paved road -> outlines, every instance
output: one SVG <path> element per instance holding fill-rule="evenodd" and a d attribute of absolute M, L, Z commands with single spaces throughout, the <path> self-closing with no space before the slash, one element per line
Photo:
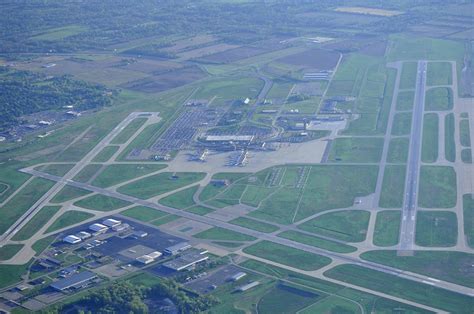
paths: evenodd
<path fill-rule="evenodd" d="M 203 216 L 165 206 L 152 202 L 106 189 L 101 188 L 87 184 L 64 179 L 64 178 L 48 174 L 32 169 L 25 169 L 21 171 L 34 175 L 66 184 L 112 197 L 140 205 L 152 208 L 199 222 L 218 227 L 224 228 L 252 236 L 261 240 L 265 240 L 295 248 L 311 253 L 328 257 L 336 261 L 356 264 L 374 270 L 390 274 L 421 283 L 426 283 L 458 293 L 468 295 L 472 295 L 472 289 L 448 282 L 433 279 L 423 275 L 402 271 L 398 269 L 363 260 L 357 257 L 336 253 L 282 238 L 272 234 L 268 234 L 225 222 L 211 217 Z"/>
<path fill-rule="evenodd" d="M 134 112 L 130 114 L 121 122 L 103 139 L 83 158 L 69 171 L 64 175 L 64 180 L 69 180 L 76 176 L 85 166 L 89 164 L 92 160 L 104 147 L 108 145 L 113 138 L 128 125 L 128 123 L 138 116 L 144 114 L 154 114 L 156 113 L 138 112 Z M 44 206 L 65 186 L 66 182 L 54 180 L 58 182 L 46 193 L 26 212 L 3 234 L 0 237 L 0 247 L 2 246 L 17 232 Z"/>
<path fill-rule="evenodd" d="M 402 218 L 400 232 L 400 242 L 399 251 L 409 251 L 413 249 L 416 223 L 416 212 L 418 196 L 418 187 L 421 156 L 422 127 L 423 123 L 423 114 L 425 99 L 426 75 L 427 61 L 419 61 L 418 65 L 416 83 L 415 100 L 412 122 L 412 127 L 410 140 L 409 155 L 405 185 L 405 194 L 402 212 Z"/>

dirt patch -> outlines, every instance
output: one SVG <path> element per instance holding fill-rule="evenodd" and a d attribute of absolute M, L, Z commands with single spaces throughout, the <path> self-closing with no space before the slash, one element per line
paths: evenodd
<path fill-rule="evenodd" d="M 196 66 L 187 67 L 163 73 L 121 85 L 120 87 L 137 91 L 148 93 L 152 93 L 159 92 L 178 87 L 187 84 L 205 77 L 206 73 Z"/>
<path fill-rule="evenodd" d="M 245 47 L 241 47 L 232 49 L 222 52 L 211 54 L 205 57 L 198 59 L 198 61 L 208 63 L 231 63 L 243 59 L 252 57 L 261 54 L 265 53 L 269 51 L 268 49 L 253 47 L 243 46 Z"/>
<path fill-rule="evenodd" d="M 275 60 L 279 62 L 299 66 L 304 68 L 308 68 L 320 70 L 329 70 L 333 69 L 336 65 L 339 59 L 339 53 L 324 50 L 320 49 L 313 49 L 306 51 L 288 56 Z"/>

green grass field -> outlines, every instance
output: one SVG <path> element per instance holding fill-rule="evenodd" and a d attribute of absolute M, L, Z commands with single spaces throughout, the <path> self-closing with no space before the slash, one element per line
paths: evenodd
<path fill-rule="evenodd" d="M 74 205 L 80 207 L 93 210 L 102 211 L 110 211 L 118 209 L 126 206 L 131 205 L 131 203 L 115 198 L 99 194 L 96 194 L 83 199 L 74 203 Z"/>
<path fill-rule="evenodd" d="M 387 294 L 430 306 L 454 313 L 471 313 L 470 309 L 474 306 L 473 298 L 453 292 L 425 284 L 419 283 L 392 275 L 372 270 L 356 265 L 339 265 L 323 273 L 328 277 L 377 291 L 379 291 Z"/>
<path fill-rule="evenodd" d="M 253 241 L 258 240 L 254 237 L 250 236 L 237 232 L 223 228 L 218 227 L 214 227 L 207 230 L 201 232 L 192 236 L 196 237 L 195 238 L 212 240 L 223 241 Z"/>
<path fill-rule="evenodd" d="M 442 166 L 421 166 L 418 205 L 422 207 L 431 208 L 450 208 L 456 205 L 457 192 L 456 179 L 456 173 L 452 167 Z"/>
<path fill-rule="evenodd" d="M 427 111 L 438 111 L 451 110 L 453 107 L 453 98 L 452 89 L 444 87 L 438 87 L 430 89 L 426 92 L 425 109 Z"/>
<path fill-rule="evenodd" d="M 470 164 L 472 163 L 472 152 L 470 148 L 466 148 L 461 150 L 461 158 L 462 162 Z"/>
<path fill-rule="evenodd" d="M 60 203 L 75 199 L 89 194 L 93 192 L 89 191 L 78 188 L 72 186 L 66 185 L 52 198 L 51 203 Z"/>
<path fill-rule="evenodd" d="M 416 80 L 417 62 L 404 62 L 402 68 L 402 70 L 400 80 L 400 89 L 413 89 L 415 88 Z"/>
<path fill-rule="evenodd" d="M 392 127 L 391 134 L 395 136 L 400 136 L 409 135 L 411 130 L 412 119 L 412 115 L 411 112 L 405 112 L 401 113 L 395 113 Z"/>
<path fill-rule="evenodd" d="M 456 156 L 455 136 L 454 131 L 455 133 L 455 122 L 454 115 L 455 114 L 451 113 L 445 116 L 445 139 L 444 137 L 445 144 L 445 159 L 451 162 L 455 162 Z"/>
<path fill-rule="evenodd" d="M 96 164 L 90 164 L 86 166 L 72 179 L 75 181 L 85 183 L 89 181 L 102 167 L 102 165 Z"/>
<path fill-rule="evenodd" d="M 31 262 L 27 262 L 23 265 L 0 265 L 0 288 L 2 288 L 7 287 L 16 283 L 20 281 L 21 280 L 21 276 L 26 272 Z"/>
<path fill-rule="evenodd" d="M 311 305 L 319 299 L 319 294 L 313 291 L 309 291 L 298 286 L 291 285 L 286 283 L 278 283 L 262 297 L 258 303 L 257 309 L 259 313 L 295 313 Z"/>
<path fill-rule="evenodd" d="M 147 118 L 136 118 L 130 122 L 121 132 L 112 139 L 111 144 L 124 144 L 134 133 L 138 131 L 138 130 L 147 120 Z"/>
<path fill-rule="evenodd" d="M 193 198 L 194 195 L 198 189 L 200 185 L 196 185 L 180 191 L 179 191 L 159 200 L 159 203 L 166 206 L 175 208 L 180 209 L 184 209 L 195 205 Z"/>
<path fill-rule="evenodd" d="M 415 242 L 417 245 L 429 247 L 447 247 L 454 246 L 457 241 L 457 231 L 458 233 L 456 214 L 452 212 L 442 211 L 419 211 L 417 214 L 416 227 Z"/>
<path fill-rule="evenodd" d="M 432 163 L 436 161 L 438 157 L 438 148 L 439 126 L 439 119 L 437 114 L 429 113 L 424 115 L 423 127 L 422 144 L 422 151 L 421 158 L 422 162 L 428 163 Z"/>
<path fill-rule="evenodd" d="M 403 110 L 410 110 L 410 112 L 413 108 L 414 102 L 414 92 L 412 91 L 402 91 L 398 93 L 398 94 L 396 106 L 396 110 L 402 111 Z"/>
<path fill-rule="evenodd" d="M 108 165 L 92 182 L 92 184 L 101 187 L 107 187 L 122 183 L 133 179 L 142 176 L 158 171 L 167 167 L 167 165 L 159 164 L 115 164 L 113 165 Z"/>
<path fill-rule="evenodd" d="M 0 213 L 1 217 L 0 222 L 0 234 L 4 233 L 11 225 L 21 217 L 24 213 L 54 185 L 54 182 L 40 178 L 35 178 L 25 186 L 12 198 L 0 208 Z"/>
<path fill-rule="evenodd" d="M 470 247 L 474 248 L 474 195 L 472 194 L 464 194 L 463 197 L 463 211 L 464 229 L 467 239 L 467 241 Z"/>
<path fill-rule="evenodd" d="M 53 215 L 57 213 L 61 207 L 59 206 L 45 206 L 30 220 L 28 222 L 25 226 L 16 233 L 12 239 L 16 241 L 26 240 L 33 236 L 36 232 L 40 230 L 53 216 Z"/>
<path fill-rule="evenodd" d="M 0 261 L 3 261 L 8 260 L 13 257 L 22 249 L 24 245 L 22 244 L 8 244 L 1 247 L 0 248 Z"/>
<path fill-rule="evenodd" d="M 38 170 L 39 170 L 52 175 L 61 177 L 65 175 L 74 165 L 75 164 L 47 164 L 49 165 L 40 166 Z"/>
<path fill-rule="evenodd" d="M 248 218 L 244 217 L 237 217 L 239 218 L 234 219 L 228 222 L 230 223 L 261 232 L 268 233 L 274 232 L 280 229 L 277 226 Z"/>
<path fill-rule="evenodd" d="M 149 222 L 163 217 L 167 215 L 169 215 L 165 212 L 164 212 L 151 208 L 143 206 L 136 206 L 123 211 L 119 214 L 126 216 L 127 217 L 133 218 L 144 222 Z"/>
<path fill-rule="evenodd" d="M 196 205 L 191 207 L 185 208 L 185 212 L 186 211 L 199 215 L 205 215 L 209 213 L 214 211 L 214 209 L 205 206 L 197 205 Z"/>
<path fill-rule="evenodd" d="M 385 168 L 383 180 L 381 193 L 379 202 L 379 206 L 383 208 L 398 208 L 402 207 L 403 203 L 405 186 L 406 170 L 406 166 L 402 165 L 386 165 Z"/>
<path fill-rule="evenodd" d="M 14 192 L 23 184 L 28 180 L 29 176 L 16 170 L 23 166 L 19 162 L 11 160 L 12 161 L 5 161 L 0 168 L 0 182 L 2 186 L 2 191 L 0 194 L 0 202 L 2 202 Z"/>
<path fill-rule="evenodd" d="M 54 232 L 55 231 L 83 221 L 89 218 L 93 217 L 93 215 L 89 213 L 82 212 L 73 210 L 70 210 L 61 215 L 55 222 L 54 221 L 46 231 L 46 233 Z"/>
<path fill-rule="evenodd" d="M 267 241 L 262 241 L 243 249 L 245 253 L 276 262 L 282 264 L 300 269 L 309 271 L 318 269 L 327 265 L 331 262 L 331 259 L 320 255 L 310 253 L 290 247 Z"/>
<path fill-rule="evenodd" d="M 185 172 L 181 173 L 176 173 L 165 172 L 147 177 L 120 187 L 118 192 L 144 199 L 146 199 L 189 185 L 201 180 L 205 177 L 204 173 L 190 173 Z"/>
<path fill-rule="evenodd" d="M 450 63 L 446 62 L 429 62 L 427 69 L 427 86 L 440 85 L 451 85 L 453 80 L 452 79 L 452 67 Z"/>
<path fill-rule="evenodd" d="M 365 138 L 355 137 L 353 138 L 338 138 L 334 140 L 328 157 L 328 161 L 333 162 L 358 163 L 376 163 L 380 161 L 383 145 L 383 138 Z"/>
<path fill-rule="evenodd" d="M 299 225 L 299 228 L 306 231 L 322 235 L 349 242 L 360 242 L 365 240 L 370 214 L 368 211 L 354 210 L 347 210 L 330 213 L 327 213 Z"/>
<path fill-rule="evenodd" d="M 277 235 L 280 237 L 288 239 L 305 244 L 331 251 L 339 253 L 349 253 L 354 252 L 358 249 L 352 246 L 328 240 L 311 235 L 295 231 L 289 230 L 291 231 L 286 231 Z"/>
<path fill-rule="evenodd" d="M 102 149 L 94 158 L 92 161 L 95 162 L 106 162 L 118 151 L 119 147 L 120 146 L 114 146 L 110 145 L 112 146 L 107 146 Z"/>
<path fill-rule="evenodd" d="M 405 270 L 412 272 L 419 273 L 431 277 L 451 282 L 468 287 L 474 288 L 474 274 L 466 270 L 466 266 L 474 264 L 474 254 L 470 254 L 461 252 L 439 251 L 416 251 L 413 256 L 399 256 L 396 250 L 384 250 L 382 251 L 371 251 L 361 254 L 361 258 L 367 260 Z"/>
<path fill-rule="evenodd" d="M 359 306 L 354 302 L 334 296 L 329 296 L 325 298 L 304 309 L 299 312 L 301 314 L 328 313 L 361 313 Z"/>
<path fill-rule="evenodd" d="M 469 120 L 465 119 L 461 120 L 459 125 L 460 129 L 460 141 L 461 145 L 465 147 L 469 147 L 471 146 L 470 131 Z"/>
<path fill-rule="evenodd" d="M 375 225 L 373 237 L 373 244 L 379 246 L 383 247 L 392 246 L 398 244 L 399 240 L 400 225 L 401 217 L 401 212 L 397 210 L 389 210 L 385 211 L 381 211 L 377 213 L 376 223 Z"/>
<path fill-rule="evenodd" d="M 406 163 L 408 159 L 409 142 L 409 138 L 403 137 L 399 137 L 401 138 L 392 138 L 389 143 L 389 145 L 387 157 L 387 162 L 392 163 Z"/>

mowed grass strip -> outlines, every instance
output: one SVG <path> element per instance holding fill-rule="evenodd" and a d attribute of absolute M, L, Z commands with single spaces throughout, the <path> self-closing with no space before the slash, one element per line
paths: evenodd
<path fill-rule="evenodd" d="M 427 208 L 450 208 L 456 206 L 457 193 L 456 174 L 453 167 L 446 166 L 421 166 L 418 205 Z"/>
<path fill-rule="evenodd" d="M 56 221 L 54 221 L 46 231 L 46 233 L 54 232 L 55 231 L 81 222 L 94 216 L 93 214 L 72 210 L 66 212 L 59 217 L 58 217 Z"/>
<path fill-rule="evenodd" d="M 471 164 L 472 162 L 472 152 L 470 148 L 466 148 L 461 150 L 461 159 L 463 163 L 466 163 Z"/>
<path fill-rule="evenodd" d="M 460 142 L 462 146 L 467 147 L 471 147 L 470 131 L 469 120 L 465 119 L 464 119 L 460 121 Z"/>
<path fill-rule="evenodd" d="M 464 231 L 467 238 L 468 243 L 470 247 L 474 248 L 474 194 L 464 194 L 463 197 L 463 209 Z"/>
<path fill-rule="evenodd" d="M 205 173 L 185 172 L 178 173 L 165 172 L 150 176 L 122 186 L 118 190 L 118 192 L 143 199 L 147 199 L 189 185 L 201 180 L 205 177 Z"/>
<path fill-rule="evenodd" d="M 451 63 L 445 62 L 429 62 L 427 69 L 427 85 L 431 86 L 436 85 L 452 85 L 452 68 Z"/>
<path fill-rule="evenodd" d="M 445 145 L 445 159 L 451 162 L 455 162 L 456 156 L 455 136 L 454 131 L 455 133 L 455 122 L 454 115 L 455 114 L 451 113 L 445 116 L 445 139 L 444 137 Z"/>
<path fill-rule="evenodd" d="M 271 289 L 265 293 L 259 301 L 257 307 L 259 313 L 299 313 L 299 311 L 309 306 L 321 298 L 315 291 L 310 291 L 305 288 L 287 283 L 279 282 Z"/>
<path fill-rule="evenodd" d="M 451 88 L 443 87 L 438 87 L 430 89 L 426 92 L 425 109 L 427 111 L 440 111 L 451 110 L 453 107 L 453 93 Z"/>
<path fill-rule="evenodd" d="M 415 243 L 418 245 L 428 247 L 450 247 L 456 245 L 458 231 L 456 214 L 452 212 L 442 211 L 418 211 L 417 215 L 416 226 Z"/>
<path fill-rule="evenodd" d="M 413 256 L 402 256 L 398 255 L 396 250 L 378 250 L 376 251 L 369 251 L 361 254 L 361 258 L 366 260 L 401 269 L 417 273 L 469 287 L 474 288 L 474 273 L 465 271 L 467 265 L 474 265 L 474 254 L 451 251 L 416 251 Z"/>
<path fill-rule="evenodd" d="M 389 143 L 389 145 L 387 157 L 387 162 L 392 163 L 406 163 L 408 159 L 409 142 L 409 138 L 405 137 L 402 137 L 398 138 L 392 138 Z"/>
<path fill-rule="evenodd" d="M 243 249 L 244 252 L 258 257 L 299 269 L 309 271 L 316 270 L 330 264 L 332 260 L 327 257 L 310 253 L 297 249 L 268 241 L 262 241 Z"/>
<path fill-rule="evenodd" d="M 331 213 L 327 213 L 303 223 L 298 227 L 305 231 L 330 237 L 340 240 L 350 242 L 360 242 L 365 240 L 370 216 L 370 212 L 359 210 L 345 210 Z"/>
<path fill-rule="evenodd" d="M 131 180 L 135 178 L 149 174 L 163 169 L 167 167 L 167 165 L 161 164 L 114 164 L 112 165 L 108 165 L 92 182 L 93 185 L 100 187 L 108 187 Z"/>
<path fill-rule="evenodd" d="M 338 138 L 334 140 L 328 157 L 328 161 L 333 162 L 358 163 L 377 163 L 380 161 L 383 147 L 383 139 L 371 137 L 369 138 L 354 137 L 352 138 Z"/>
<path fill-rule="evenodd" d="M 325 272 L 324 275 L 330 278 L 356 285 L 373 290 L 382 292 L 394 296 L 447 311 L 453 313 L 470 313 L 474 305 L 474 299 L 468 296 L 433 286 L 413 281 L 389 274 L 373 270 L 356 265 L 348 264 L 350 265 L 339 265 Z"/>
<path fill-rule="evenodd" d="M 195 238 L 212 240 L 223 241 L 253 241 L 257 240 L 255 237 L 246 235 L 239 232 L 234 231 L 219 227 L 213 227 L 209 229 L 201 232 L 192 236 L 196 237 Z"/>
<path fill-rule="evenodd" d="M 76 206 L 88 209 L 100 211 L 109 211 L 121 208 L 126 206 L 131 205 L 131 203 L 123 200 L 103 195 L 98 194 L 86 198 L 76 202 L 73 204 Z"/>
<path fill-rule="evenodd" d="M 439 126 L 439 119 L 437 114 L 433 113 L 429 113 L 424 115 L 423 127 L 422 142 L 422 151 L 421 158 L 422 162 L 428 163 L 432 163 L 436 161 L 438 157 L 438 148 Z"/>
<path fill-rule="evenodd" d="M 53 215 L 57 213 L 61 207 L 59 206 L 45 206 L 36 214 L 34 215 L 32 219 L 28 221 L 28 222 L 20 231 L 15 234 L 12 240 L 19 241 L 26 240 L 30 238 L 48 222 L 53 216 Z"/>
<path fill-rule="evenodd" d="M 0 260 L 3 261 L 8 260 L 13 257 L 22 249 L 24 245 L 22 244 L 8 244 L 1 247 L 0 248 Z"/>
<path fill-rule="evenodd" d="M 74 165 L 75 164 L 47 164 L 49 165 L 40 166 L 38 170 L 55 176 L 59 176 L 61 177 L 65 175 Z"/>
<path fill-rule="evenodd" d="M 85 183 L 89 181 L 102 167 L 102 165 L 98 164 L 90 164 L 86 166 L 72 179 L 75 181 Z"/>
<path fill-rule="evenodd" d="M 396 136 L 400 136 L 409 135 L 411 130 L 412 120 L 412 113 L 410 112 L 404 112 L 400 113 L 396 113 L 394 117 L 391 133 L 392 135 Z"/>
<path fill-rule="evenodd" d="M 295 231 L 289 230 L 291 231 L 286 231 L 278 234 L 278 236 L 284 238 L 297 242 L 309 245 L 331 251 L 339 253 L 349 253 L 354 252 L 358 249 L 352 246 L 325 239 L 315 236 Z"/>
<path fill-rule="evenodd" d="M 16 221 L 39 199 L 55 184 L 54 182 L 40 178 L 35 178 L 25 186 L 12 198 L 0 208 L 0 234 L 2 234 Z"/>
<path fill-rule="evenodd" d="M 120 214 L 124 216 L 139 220 L 145 222 L 149 222 L 156 219 L 166 216 L 168 213 L 154 209 L 149 207 L 141 206 L 137 206 L 130 208 L 123 211 Z"/>
<path fill-rule="evenodd" d="M 385 247 L 397 245 L 399 241 L 400 226 L 401 220 L 401 211 L 397 210 L 388 210 L 386 211 L 381 211 L 377 213 L 376 221 L 374 230 L 373 239 L 373 243 L 378 246 Z"/>
<path fill-rule="evenodd" d="M 379 206 L 383 208 L 397 208 L 402 207 L 403 203 L 405 186 L 406 170 L 406 165 L 386 165 L 385 167 L 381 193 L 379 202 Z"/>
<path fill-rule="evenodd" d="M 120 146 L 106 146 L 96 155 L 92 161 L 95 162 L 106 162 L 118 151 L 119 147 Z"/>
<path fill-rule="evenodd" d="M 89 194 L 93 192 L 85 190 L 79 188 L 67 185 L 66 185 L 55 195 L 51 201 L 51 203 L 60 203 L 84 196 Z"/>
<path fill-rule="evenodd" d="M 417 62 L 404 62 L 402 66 L 402 68 L 400 80 L 400 89 L 414 89 L 416 84 Z"/>
<path fill-rule="evenodd" d="M 184 209 L 191 206 L 195 205 L 193 198 L 194 195 L 198 189 L 200 185 L 196 185 L 180 191 L 179 191 L 159 200 L 159 203 L 166 206 L 179 209 Z"/>
<path fill-rule="evenodd" d="M 124 144 L 134 133 L 138 131 L 138 130 L 147 120 L 147 118 L 135 118 L 117 135 L 112 139 L 111 144 Z"/>
<path fill-rule="evenodd" d="M 408 110 L 412 111 L 414 104 L 414 91 L 402 91 L 398 93 L 396 106 L 396 110 L 403 111 Z"/>
<path fill-rule="evenodd" d="M 230 221 L 229 222 L 229 223 L 247 228 L 261 232 L 266 233 L 271 233 L 276 231 L 280 228 L 276 226 L 268 223 L 266 223 L 248 218 L 244 217 L 239 217 Z"/>

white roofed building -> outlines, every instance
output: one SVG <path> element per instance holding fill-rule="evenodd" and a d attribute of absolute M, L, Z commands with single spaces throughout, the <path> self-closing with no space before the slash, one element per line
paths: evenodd
<path fill-rule="evenodd" d="M 67 236 L 62 240 L 67 243 L 74 244 L 78 243 L 82 241 L 81 238 L 78 237 L 73 235 L 69 235 Z"/>
<path fill-rule="evenodd" d="M 109 218 L 109 219 L 104 220 L 102 223 L 104 225 L 108 227 L 112 227 L 111 228 L 118 226 L 122 223 L 121 221 Z"/>

